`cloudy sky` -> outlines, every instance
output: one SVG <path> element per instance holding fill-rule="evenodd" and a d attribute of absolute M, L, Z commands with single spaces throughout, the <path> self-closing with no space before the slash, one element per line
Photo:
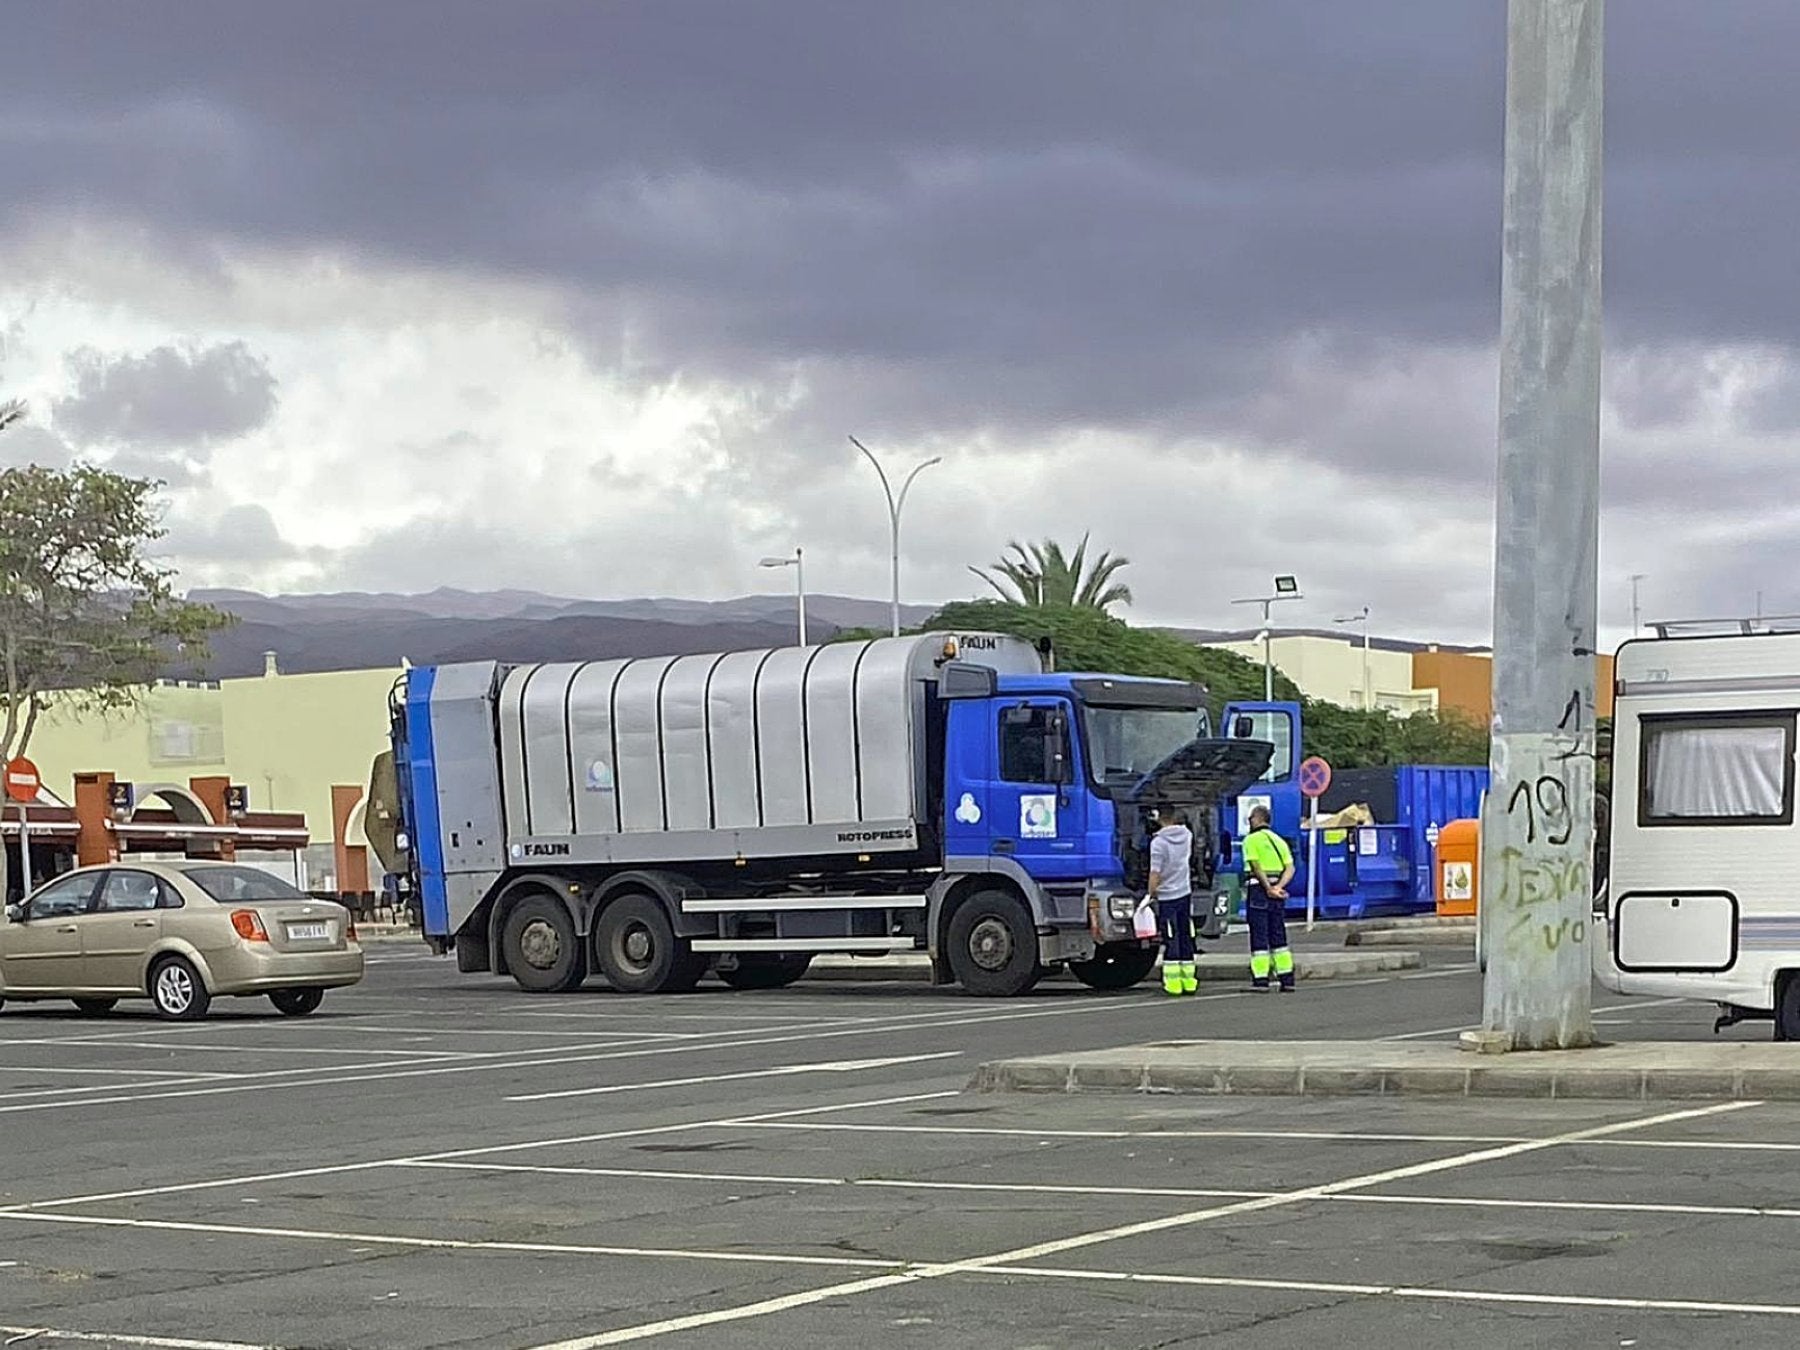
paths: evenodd
<path fill-rule="evenodd" d="M 584 596 L 723 596 L 772 587 L 755 560 L 803 543 L 819 589 L 883 594 L 887 523 L 877 483 L 844 438 L 852 432 L 899 464 L 941 453 L 907 512 L 908 599 L 955 598 L 1009 538 L 1080 537 L 1131 556 L 1142 618 L 1212 626 L 1245 619 L 1228 603 L 1293 570 L 1310 596 L 1285 618 L 1318 623 L 1368 603 L 1383 634 L 1484 640 L 1489 621 L 1504 39 L 1503 0 L 531 0 L 0 1 L 0 391 L 31 400 L 32 424 L 0 436 L 0 462 L 92 460 L 168 481 L 170 546 L 188 582 L 291 590 L 519 586 Z M 1794 0 L 1627 0 L 1608 12 L 1607 357 L 1602 613 L 1618 638 L 1638 571 L 1649 617 L 1800 607 L 1788 565 L 1800 559 L 1800 95 L 1791 75 L 1800 15 Z"/>

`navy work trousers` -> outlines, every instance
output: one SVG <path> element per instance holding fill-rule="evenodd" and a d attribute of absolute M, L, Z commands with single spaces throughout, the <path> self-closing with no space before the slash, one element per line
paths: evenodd
<path fill-rule="evenodd" d="M 1195 950 L 1191 917 L 1191 897 L 1185 896 L 1177 900 L 1158 901 L 1158 920 L 1164 940 L 1164 960 L 1185 963 L 1194 960 Z"/>

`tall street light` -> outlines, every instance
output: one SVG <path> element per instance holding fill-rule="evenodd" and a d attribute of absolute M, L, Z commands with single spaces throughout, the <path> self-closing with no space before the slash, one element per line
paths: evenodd
<path fill-rule="evenodd" d="M 805 647 L 808 643 L 808 634 L 806 608 L 806 591 L 804 577 L 803 548 L 796 547 L 791 557 L 768 557 L 761 560 L 760 567 L 769 569 L 794 568 L 796 579 L 796 602 L 799 645 Z"/>
<path fill-rule="evenodd" d="M 1372 690 L 1370 680 L 1370 607 L 1366 605 L 1361 608 L 1360 614 L 1337 618 L 1334 622 L 1339 625 L 1361 624 L 1363 628 L 1362 639 L 1362 707 L 1364 711 L 1372 710 Z"/>
<path fill-rule="evenodd" d="M 1630 576 L 1631 593 L 1632 637 L 1638 637 L 1642 633 L 1640 598 L 1640 583 L 1647 578 L 1647 574 L 1638 573 Z"/>
<path fill-rule="evenodd" d="M 1273 603 L 1284 601 L 1297 601 L 1303 598 L 1296 577 L 1292 575 L 1278 575 L 1273 580 L 1273 593 L 1265 596 L 1238 599 L 1231 603 L 1258 605 L 1262 606 L 1263 630 L 1261 635 L 1264 649 L 1265 701 L 1273 701 L 1272 631 L 1270 627 L 1271 609 Z"/>
<path fill-rule="evenodd" d="M 901 635 L 900 544 L 901 515 L 912 485 L 921 472 L 942 462 L 942 457 L 934 457 L 921 462 L 909 472 L 897 496 L 884 468 L 875 455 L 854 436 L 849 436 L 849 440 L 873 465 L 880 479 L 888 505 L 891 531 L 891 579 L 892 587 L 891 610 L 892 635 L 897 637 Z"/>

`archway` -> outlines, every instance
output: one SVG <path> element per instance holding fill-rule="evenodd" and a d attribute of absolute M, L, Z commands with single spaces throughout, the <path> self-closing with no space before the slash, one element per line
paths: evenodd
<path fill-rule="evenodd" d="M 189 787 L 171 783 L 159 783 L 142 786 L 139 790 L 130 819 L 135 820 L 140 812 L 154 799 L 170 810 L 177 824 L 202 826 L 215 824 L 205 805 Z"/>

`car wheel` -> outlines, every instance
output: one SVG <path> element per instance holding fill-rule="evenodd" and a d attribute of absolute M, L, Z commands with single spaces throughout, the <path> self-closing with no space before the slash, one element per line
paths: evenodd
<path fill-rule="evenodd" d="M 183 957 L 169 957 L 158 963 L 151 972 L 149 981 L 152 1002 L 157 1015 L 165 1020 L 180 1021 L 194 1021 L 204 1018 L 212 1000 L 198 971 Z"/>
<path fill-rule="evenodd" d="M 588 971 L 572 915 L 562 901 L 547 895 L 533 895 L 515 906 L 507 917 L 502 936 L 502 947 L 508 971 L 523 990 L 536 993 L 564 993 L 581 985 Z"/>
<path fill-rule="evenodd" d="M 1068 967 L 1077 980 L 1091 988 L 1106 991 L 1119 991 L 1135 987 L 1147 977 L 1156 964 L 1158 950 L 1155 946 L 1140 948 L 1134 944 L 1116 943 L 1099 947 L 1094 958 L 1088 961 L 1071 961 Z"/>
<path fill-rule="evenodd" d="M 785 988 L 804 977 L 809 969 L 812 957 L 808 954 L 793 955 L 756 953 L 740 956 L 735 968 L 730 970 L 720 969 L 717 973 L 722 982 L 735 990 L 763 990 Z"/>
<path fill-rule="evenodd" d="M 102 1016 L 109 1013 L 116 1007 L 119 1000 L 115 998 L 101 998 L 97 999 L 78 999 L 72 1000 L 79 1012 L 86 1016 Z"/>
<path fill-rule="evenodd" d="M 1004 891 L 978 892 L 956 910 L 950 922 L 947 947 L 951 972 L 968 994 L 984 997 L 1008 997 L 1025 993 L 1035 985 L 1043 972 L 1038 963 L 1037 933 L 1021 900 Z"/>
<path fill-rule="evenodd" d="M 274 1007 L 283 1015 L 289 1017 L 305 1017 L 316 1011 L 322 1005 L 324 990 L 315 987 L 275 990 L 269 996 Z"/>
<path fill-rule="evenodd" d="M 632 894 L 612 900 L 601 913 L 594 935 L 595 959 L 608 983 L 621 993 L 684 992 L 693 988 L 705 972 L 706 958 L 692 952 L 686 941 L 678 937 L 662 904 L 650 895 Z"/>

